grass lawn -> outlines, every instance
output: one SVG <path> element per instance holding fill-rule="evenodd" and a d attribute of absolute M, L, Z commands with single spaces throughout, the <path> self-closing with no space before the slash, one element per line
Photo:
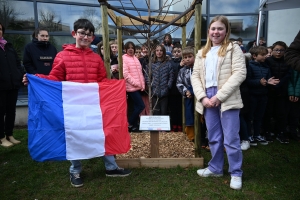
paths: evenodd
<path fill-rule="evenodd" d="M 196 173 L 197 168 L 182 168 L 178 167 L 170 169 L 144 168 L 134 169 L 130 176 L 122 178 L 113 178 L 105 176 L 105 172 L 104 165 L 101 159 L 97 158 L 83 161 L 83 171 L 81 175 L 84 181 L 84 186 L 81 188 L 73 188 L 70 184 L 68 171 L 70 164 L 68 161 L 58 162 L 49 162 L 39 163 L 31 159 L 27 147 L 27 130 L 16 130 L 14 134 L 16 139 L 21 139 L 22 143 L 10 148 L 0 148 L 0 167 L 1 171 L 0 176 L 0 200 L 15 200 L 70 199 L 134 199 L 138 200 L 145 199 L 247 199 L 287 199 L 289 200 L 300 199 L 300 142 L 292 141 L 287 145 L 283 145 L 276 141 L 266 146 L 259 145 L 243 152 L 244 159 L 243 164 L 243 187 L 241 191 L 236 191 L 229 188 L 230 176 L 227 171 L 228 165 L 226 160 L 224 167 L 224 176 L 220 178 L 211 177 L 207 178 L 199 177 Z M 202 151 L 206 167 L 210 157 L 210 152 Z"/>

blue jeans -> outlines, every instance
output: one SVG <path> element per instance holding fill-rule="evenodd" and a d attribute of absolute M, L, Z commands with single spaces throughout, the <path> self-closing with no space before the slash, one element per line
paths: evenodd
<path fill-rule="evenodd" d="M 114 170 L 118 168 L 118 166 L 113 155 L 109 155 L 107 156 L 102 156 L 103 162 L 104 160 L 106 170 Z M 82 169 L 82 165 L 80 161 L 81 160 L 70 160 L 71 164 L 72 164 L 69 169 L 70 173 L 81 173 Z"/>
<path fill-rule="evenodd" d="M 140 91 L 136 91 L 134 92 L 127 92 L 128 96 L 133 100 L 134 105 L 134 109 L 128 121 L 129 125 L 134 126 L 132 127 L 137 127 L 138 125 L 138 121 L 140 113 L 144 110 L 145 106 L 143 101 L 142 98 Z"/>

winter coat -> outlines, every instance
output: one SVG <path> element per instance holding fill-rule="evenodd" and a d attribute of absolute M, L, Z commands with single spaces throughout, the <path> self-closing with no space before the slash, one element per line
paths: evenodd
<path fill-rule="evenodd" d="M 194 69 L 187 66 L 184 66 L 184 67 L 180 69 L 177 79 L 176 84 L 178 90 L 181 94 L 182 96 L 186 97 L 186 91 L 188 90 L 190 91 L 192 95 L 194 95 L 192 86 L 191 81 L 191 75 L 193 70 Z"/>
<path fill-rule="evenodd" d="M 169 90 L 171 89 L 174 78 L 174 74 L 172 64 L 170 60 L 167 60 L 163 62 L 158 62 L 152 63 L 151 69 L 152 71 L 152 80 L 149 79 L 149 75 L 147 73 L 145 77 L 148 87 L 151 85 L 152 96 L 153 95 L 159 98 L 168 96 L 169 94 Z M 148 70 L 149 66 L 147 66 L 147 71 L 150 71 Z"/>
<path fill-rule="evenodd" d="M 126 91 L 128 92 L 132 92 L 142 90 L 146 89 L 145 88 L 145 80 L 142 71 L 142 67 L 139 60 L 134 56 L 129 56 L 128 54 L 124 54 L 122 57 L 123 61 L 123 74 L 124 78 L 126 81 Z"/>
<path fill-rule="evenodd" d="M 285 62 L 295 70 L 299 72 L 300 72 L 300 31 L 299 31 L 293 42 L 291 44 L 287 49 L 285 55 L 284 60 L 285 58 Z"/>
<path fill-rule="evenodd" d="M 99 82 L 106 80 L 107 75 L 102 59 L 89 48 L 84 49 L 75 47 L 75 44 L 69 44 L 67 45 L 63 45 L 63 51 L 59 52 L 55 58 L 52 69 L 49 75 L 37 74 L 37 76 L 52 80 L 59 81 L 69 81 L 82 83 Z"/>
<path fill-rule="evenodd" d="M 9 43 L 6 43 L 4 47 L 5 51 L 1 48 L 0 49 L 0 90 L 4 90 L 19 89 L 22 84 L 22 80 L 24 72 L 23 68 L 22 68 L 20 60 L 15 50 L 14 49 L 12 44 L 8 42 Z"/>
<path fill-rule="evenodd" d="M 284 57 L 279 58 L 279 59 L 272 56 L 270 57 L 268 57 L 265 62 L 270 68 L 272 78 L 273 77 L 280 80 L 280 82 L 276 85 L 271 85 L 269 86 L 269 90 L 272 94 L 273 93 L 278 96 L 285 95 L 287 95 L 287 91 L 289 79 L 291 75 L 291 69 L 284 60 Z"/>
<path fill-rule="evenodd" d="M 289 78 L 288 91 L 288 96 L 300 97 L 300 72 L 299 72 L 295 70 L 293 70 L 292 73 L 290 80 Z"/>
<path fill-rule="evenodd" d="M 263 78 L 267 80 L 272 77 L 271 76 L 271 75 L 269 67 L 263 61 L 262 63 L 251 60 L 249 63 L 249 67 L 247 69 L 247 76 L 246 80 L 249 90 L 250 94 L 255 95 L 267 95 L 268 91 L 268 87 L 267 86 L 263 86 L 260 82 L 261 79 Z"/>
<path fill-rule="evenodd" d="M 231 109 L 239 109 L 243 107 L 242 101 L 239 88 L 240 84 L 244 81 L 246 77 L 246 73 L 245 58 L 239 46 L 240 45 L 230 43 L 227 48 L 226 56 L 218 58 L 217 67 L 217 86 L 218 90 L 216 96 L 221 102 L 221 112 Z M 200 101 L 206 96 L 205 77 L 205 58 L 202 57 L 202 49 L 197 53 L 194 65 L 191 81 L 193 87 L 194 93 L 197 99 L 196 108 L 197 112 L 203 114 L 204 107 Z"/>
<path fill-rule="evenodd" d="M 31 43 L 27 44 L 25 47 L 23 57 L 23 64 L 25 68 L 27 73 L 34 74 L 38 73 L 48 75 L 51 71 L 54 59 L 57 53 L 56 49 L 50 42 L 46 41 L 39 41 L 35 38 L 34 38 Z"/>

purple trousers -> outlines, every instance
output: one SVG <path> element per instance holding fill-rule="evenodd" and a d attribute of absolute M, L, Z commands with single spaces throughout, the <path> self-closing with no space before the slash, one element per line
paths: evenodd
<path fill-rule="evenodd" d="M 236 176 L 241 177 L 243 172 L 241 169 L 242 165 L 242 161 L 243 157 L 240 143 L 239 130 L 240 126 L 239 115 L 239 109 L 235 109 L 227 110 L 221 113 L 220 107 L 205 108 L 204 115 L 208 132 L 208 137 L 209 145 L 212 156 L 212 158 L 208 164 L 208 167 L 211 172 L 218 174 L 223 174 L 224 156 L 224 146 L 226 149 L 226 153 L 228 158 L 229 168 L 229 172 L 232 176 Z M 217 92 L 217 87 L 212 87 L 207 89 L 206 93 L 208 98 L 213 97 Z"/>

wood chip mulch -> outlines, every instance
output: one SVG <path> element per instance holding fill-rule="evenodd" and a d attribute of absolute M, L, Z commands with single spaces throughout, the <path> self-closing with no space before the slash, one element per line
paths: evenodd
<path fill-rule="evenodd" d="M 184 133 L 180 132 L 159 132 L 159 152 L 160 158 L 195 158 L 194 147 L 194 143 L 189 141 Z M 131 137 L 131 149 L 125 154 L 117 155 L 117 158 L 150 158 L 150 132 L 142 132 L 140 133 L 130 133 Z"/>

